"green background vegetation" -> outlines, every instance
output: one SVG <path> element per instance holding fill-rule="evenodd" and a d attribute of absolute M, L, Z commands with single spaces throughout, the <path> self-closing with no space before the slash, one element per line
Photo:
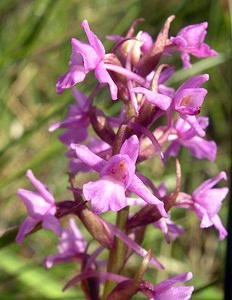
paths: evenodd
<path fill-rule="evenodd" d="M 229 147 L 230 140 L 229 119 L 231 101 L 230 88 L 231 47 L 230 32 L 230 15 L 227 1 L 211 0 L 200 1 L 180 0 L 163 1 L 159 0 L 116 0 L 99 0 L 95 1 L 65 0 L 0 0 L 0 72 L 1 76 L 0 101 L 0 176 L 0 229 L 1 233 L 19 224 L 25 216 L 25 208 L 16 194 L 18 187 L 32 188 L 24 174 L 27 169 L 31 168 L 39 179 L 48 184 L 57 200 L 69 199 L 70 195 L 67 191 L 67 161 L 64 156 L 67 149 L 57 140 L 58 133 L 48 133 L 48 125 L 55 120 L 61 120 L 65 115 L 68 103 L 72 101 L 69 90 L 59 96 L 55 93 L 56 79 L 67 70 L 71 47 L 69 42 L 72 37 L 83 39 L 84 35 L 78 24 L 84 19 L 88 19 L 91 27 L 109 50 L 112 43 L 103 38 L 108 34 L 124 34 L 134 19 L 144 17 L 146 21 L 138 28 L 151 33 L 155 37 L 167 17 L 175 13 L 176 18 L 171 27 L 170 35 L 174 35 L 184 26 L 205 21 L 209 22 L 207 41 L 212 47 L 219 52 L 221 56 L 202 60 L 193 60 L 194 64 L 191 70 L 178 71 L 172 81 L 173 86 L 177 86 L 191 75 L 205 72 L 210 74 L 210 81 L 205 85 L 209 92 L 201 113 L 210 116 L 210 126 L 208 130 L 208 139 L 213 139 L 219 144 L 217 162 L 195 161 L 186 150 L 182 150 L 180 159 L 183 172 L 183 190 L 189 193 L 205 179 L 214 176 L 221 170 L 228 171 L 230 162 Z M 194 275 L 192 282 L 197 289 L 192 299 L 223 299 L 223 279 L 226 241 L 218 242 L 218 233 L 213 229 L 200 231 L 198 219 L 190 213 L 180 213 L 176 211 L 174 215 L 175 220 L 186 228 L 187 234 L 182 236 L 178 241 L 167 245 L 159 231 L 149 226 L 143 246 L 147 248 L 152 247 L 154 253 L 167 267 L 166 271 L 158 272 L 150 268 L 145 277 L 155 283 L 166 278 L 170 275 L 188 271 L 192 271 Z M 1 299 L 82 299 L 79 285 L 62 294 L 63 285 L 78 272 L 78 266 L 70 264 L 57 266 L 47 272 L 42 265 L 43 257 L 56 252 L 56 238 L 51 232 L 38 232 L 26 239 L 22 247 L 12 243 L 10 234 L 0 241 L 0 289 Z M 149 167 L 141 166 L 144 173 L 152 177 L 157 184 L 163 177 L 171 189 L 175 179 L 173 164 L 164 172 L 155 160 Z M 117 105 L 100 99 L 101 106 L 112 112 L 117 111 Z M 227 218 L 227 203 L 226 200 L 220 214 L 225 225 Z M 141 261 L 137 255 L 131 261 L 131 266 Z M 85 85 L 80 85 L 80 89 L 87 91 Z M 89 76 L 87 82 L 91 83 L 93 79 Z M 144 299 L 138 295 L 133 299 Z M 180 67 L 180 59 L 176 62 Z"/>

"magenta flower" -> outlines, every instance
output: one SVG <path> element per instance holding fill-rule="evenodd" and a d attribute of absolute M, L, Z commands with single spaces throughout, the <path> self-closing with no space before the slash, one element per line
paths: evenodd
<path fill-rule="evenodd" d="M 175 204 L 176 206 L 184 208 L 193 210 L 201 221 L 200 228 L 206 228 L 210 227 L 214 225 L 219 232 L 219 239 L 222 240 L 227 236 L 227 232 L 222 223 L 218 215 L 218 213 L 221 207 L 222 203 L 228 192 L 228 188 L 225 187 L 221 188 L 213 188 L 221 179 L 227 180 L 226 172 L 220 172 L 216 177 L 205 181 L 192 193 L 192 196 L 185 193 L 179 193 L 178 197 Z"/>
<path fill-rule="evenodd" d="M 164 300 L 162 299 L 169 300 L 174 300 L 172 299 L 179 300 L 186 300 L 190 299 L 194 288 L 193 286 L 179 286 L 181 285 L 173 286 L 176 284 L 188 281 L 192 279 L 192 274 L 193 273 L 189 272 L 188 273 L 184 273 L 179 275 L 174 276 L 166 280 L 165 280 L 154 286 L 153 291 L 153 297 L 149 300 Z"/>
<path fill-rule="evenodd" d="M 226 172 L 220 172 L 216 177 L 205 181 L 193 192 L 192 197 L 194 208 L 198 216 L 201 221 L 201 228 L 205 228 L 209 227 L 213 225 L 217 228 L 219 232 L 219 236 L 220 240 L 224 239 L 227 235 L 227 232 L 222 223 L 218 215 L 217 214 L 221 207 L 223 199 L 225 198 L 228 192 L 228 188 L 224 187 L 225 188 L 213 188 L 213 186 L 217 184 L 221 179 L 227 180 Z"/>
<path fill-rule="evenodd" d="M 73 259 L 82 260 L 83 256 L 84 251 L 85 252 L 87 245 L 87 243 L 84 238 L 77 226 L 74 219 L 70 219 L 69 221 L 69 225 L 70 229 L 63 229 L 61 235 L 59 242 L 58 249 L 59 253 L 46 257 L 44 264 L 45 264 L 46 268 L 50 268 L 54 266 L 52 265 L 58 264 L 63 262 L 67 262 L 73 260 Z"/>
<path fill-rule="evenodd" d="M 177 156 L 181 146 L 187 147 L 193 156 L 199 159 L 203 159 L 205 158 L 214 161 L 216 157 L 217 149 L 217 144 L 213 141 L 208 141 L 196 135 L 196 132 L 191 127 L 188 122 L 180 118 L 174 123 L 174 131 L 169 135 L 168 140 L 172 142 L 165 153 L 165 159 L 169 156 Z M 204 117 L 200 117 L 196 119 L 203 131 L 208 125 L 208 118 Z"/>
<path fill-rule="evenodd" d="M 61 141 L 65 144 L 69 146 L 71 143 L 75 143 L 83 141 L 87 138 L 88 134 L 87 128 L 90 122 L 89 117 L 89 113 L 90 99 L 88 98 L 81 92 L 76 89 L 72 89 L 72 93 L 76 101 L 76 103 L 69 106 L 67 116 L 65 120 L 60 122 L 55 122 L 50 125 L 49 131 L 53 131 L 59 128 L 65 128 L 68 130 L 59 137 Z"/>
<path fill-rule="evenodd" d="M 107 161 L 98 156 L 91 151 L 84 145 L 72 144 L 71 147 L 75 151 L 78 158 L 100 174 L 100 178 L 98 180 L 89 182 L 83 185 L 83 193 L 86 199 L 90 200 L 94 211 L 98 213 L 102 213 L 110 210 L 117 211 L 127 206 L 127 198 L 124 192 L 129 191 L 136 194 L 149 204 L 156 204 L 162 216 L 166 217 L 166 215 L 163 202 L 153 195 L 135 173 L 135 164 L 138 156 L 139 148 L 139 139 L 134 135 L 125 141 L 122 146 L 119 154 L 113 156 Z"/>
<path fill-rule="evenodd" d="M 103 45 L 97 36 L 90 30 L 89 25 L 87 20 L 85 20 L 81 23 L 81 27 L 84 28 L 86 34 L 89 42 L 89 44 L 80 41 L 73 38 L 72 41 L 72 52 L 69 64 L 70 66 L 69 71 L 59 78 L 56 85 L 57 93 L 62 93 L 66 89 L 72 87 L 77 83 L 82 82 L 85 78 L 86 74 L 93 70 L 95 71 L 95 75 L 99 83 L 107 83 L 110 88 L 111 96 L 113 100 L 117 99 L 117 87 L 107 71 L 104 66 L 105 49 Z"/>
<path fill-rule="evenodd" d="M 196 119 L 195 115 L 199 114 L 201 109 L 202 104 L 204 100 L 205 95 L 207 94 L 207 90 L 199 87 L 210 78 L 208 74 L 204 74 L 202 75 L 194 76 L 182 84 L 177 90 L 174 97 L 172 104 L 172 110 L 179 112 L 180 116 L 187 121 L 196 132 L 197 134 L 201 136 L 205 135 L 205 133 Z"/>
<path fill-rule="evenodd" d="M 170 39 L 172 43 L 171 49 L 175 51 L 180 51 L 181 53 L 181 57 L 183 64 L 184 67 L 189 67 L 191 66 L 190 59 L 190 54 L 196 57 L 202 58 L 204 57 L 217 56 L 218 54 L 215 50 L 211 49 L 208 44 L 204 43 L 204 42 L 207 32 L 206 30 L 208 26 L 208 22 L 203 22 L 203 23 L 191 25 L 188 26 L 179 31 L 176 37 L 171 37 Z"/>
<path fill-rule="evenodd" d="M 17 235 L 16 240 L 20 245 L 24 238 L 37 224 L 41 222 L 44 229 L 52 230 L 55 234 L 60 235 L 61 233 L 61 229 L 60 224 L 58 220 L 55 216 L 56 211 L 56 207 L 54 198 L 52 194 L 46 186 L 38 180 L 35 177 L 32 171 L 28 169 L 26 175 L 38 191 L 39 192 L 33 192 L 28 190 L 22 189 L 18 189 L 18 195 L 22 200 L 27 207 L 28 215 L 27 217 L 21 225 L 19 231 Z"/>

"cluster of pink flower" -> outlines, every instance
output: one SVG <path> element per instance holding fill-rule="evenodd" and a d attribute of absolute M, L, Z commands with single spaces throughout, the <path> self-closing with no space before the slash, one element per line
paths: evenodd
<path fill-rule="evenodd" d="M 38 192 L 19 189 L 18 194 L 27 207 L 28 215 L 19 230 L 16 240 L 19 244 L 36 226 L 51 230 L 60 237 L 58 253 L 47 257 L 44 264 L 49 269 L 55 264 L 75 260 L 81 264 L 81 273 L 67 283 L 67 288 L 81 281 L 86 283 L 82 287 L 87 299 L 100 299 L 99 286 L 105 282 L 114 281 L 114 288 L 105 288 L 103 299 L 129 299 L 139 291 L 151 299 L 189 299 L 193 291 L 193 286 L 175 286 L 175 284 L 191 280 L 192 272 L 181 274 L 157 284 L 151 283 L 142 279 L 149 262 L 157 268 L 164 268 L 160 262 L 138 244 L 137 234 L 141 228 L 151 224 L 162 231 L 167 242 L 177 237 L 185 231 L 181 226 L 174 223 L 169 216 L 172 207 L 188 209 L 195 213 L 199 219 L 201 228 L 215 226 L 219 232 L 219 238 L 224 239 L 227 234 L 218 215 L 223 200 L 228 192 L 228 188 L 214 188 L 217 183 L 226 177 L 225 171 L 220 173 L 214 178 L 207 180 L 194 190 L 192 195 L 181 192 L 181 173 L 179 161 L 176 159 L 176 189 L 169 194 L 164 183 L 158 187 L 148 178 L 136 170 L 136 165 L 156 155 L 163 162 L 164 168 L 170 156 L 177 157 L 181 146 L 188 148 L 192 155 L 198 159 L 215 160 L 217 149 L 215 142 L 204 139 L 205 130 L 208 125 L 208 117 L 197 117 L 207 92 L 202 86 L 210 77 L 206 74 L 195 76 L 182 83 L 176 90 L 164 84 L 175 72 L 174 68 L 160 62 L 171 56 L 173 52 L 179 52 L 184 68 L 190 67 L 190 55 L 197 57 L 208 57 L 218 55 L 205 42 L 207 22 L 184 27 L 175 37 L 169 37 L 169 27 L 175 16 L 170 16 L 154 41 L 148 33 L 140 31 L 135 36 L 135 28 L 142 20 L 136 20 L 129 29 L 125 37 L 113 35 L 107 37 L 115 43 L 111 52 L 106 54 L 103 44 L 90 28 L 88 23 L 85 19 L 81 25 L 87 35 L 88 43 L 72 38 L 72 52 L 67 73 L 59 78 L 57 84 L 57 92 L 61 93 L 68 88 L 72 88 L 75 104 L 70 105 L 66 119 L 52 124 L 48 130 L 52 131 L 63 127 L 65 131 L 60 137 L 61 142 L 67 145 L 70 171 L 69 187 L 74 199 L 57 202 L 46 186 L 36 179 L 30 169 L 26 174 Z M 105 85 L 109 86 L 111 98 L 121 102 L 121 110 L 119 116 L 108 116 L 92 102 Z M 69 219 L 69 228 L 62 229 L 59 219 L 70 214 L 77 216 L 93 237 L 100 245 L 93 253 L 89 253 L 88 244 L 77 227 L 74 219 Z M 82 81 L 90 71 L 93 71 L 98 82 L 90 95 L 86 96 L 73 86 Z M 122 274 L 129 256 L 135 251 L 144 258 L 141 265 L 129 279 Z M 99 174 L 99 178 L 79 186 L 75 179 L 77 173 L 93 171 Z M 117 212 L 116 226 L 105 220 L 101 214 L 109 211 Z M 98 256 L 105 248 L 110 252 L 108 265 L 101 261 Z M 119 242 L 126 244 L 118 261 Z M 138 206 L 135 213 L 128 212 L 131 206 Z M 95 134 L 90 136 L 89 129 L 90 124 Z"/>

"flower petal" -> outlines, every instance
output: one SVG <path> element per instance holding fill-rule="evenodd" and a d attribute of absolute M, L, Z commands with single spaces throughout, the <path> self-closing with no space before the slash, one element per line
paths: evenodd
<path fill-rule="evenodd" d="M 184 282 L 191 280 L 193 276 L 191 272 L 187 272 L 182 274 L 176 275 L 168 279 L 161 282 L 156 285 L 155 286 L 156 291 L 164 290 L 168 288 L 170 286 L 177 283 Z"/>
<path fill-rule="evenodd" d="M 178 93 L 183 90 L 186 89 L 191 89 L 198 88 L 204 83 L 209 80 L 209 75 L 207 74 L 203 74 L 195 76 L 194 76 L 190 78 L 190 79 L 186 81 L 182 84 L 180 86 L 177 90 L 176 93 Z"/>
<path fill-rule="evenodd" d="M 52 231 L 59 236 L 61 235 L 61 226 L 59 221 L 54 215 L 50 214 L 46 214 L 43 219 L 42 226 L 45 229 L 51 230 Z"/>
<path fill-rule="evenodd" d="M 120 154 L 124 155 L 124 154 L 128 155 L 135 165 L 138 156 L 139 150 L 139 141 L 136 135 L 134 135 L 129 138 L 130 139 L 125 140 L 125 141 L 122 146 L 120 152 Z"/>
<path fill-rule="evenodd" d="M 155 105 L 161 109 L 166 111 L 169 107 L 171 103 L 171 98 L 165 95 L 158 93 L 154 91 L 152 91 L 142 87 L 137 87 L 132 89 L 132 91 L 136 93 L 144 94 L 148 102 L 149 101 L 151 103 Z"/>
<path fill-rule="evenodd" d="M 176 111 L 192 115 L 198 114 L 199 112 L 205 97 L 207 93 L 207 90 L 203 88 L 190 88 L 182 90 L 180 92 L 176 93 L 174 100 L 174 104 Z"/>
<path fill-rule="evenodd" d="M 135 175 L 134 175 L 130 184 L 128 188 L 130 191 L 136 194 L 149 204 L 157 205 L 156 206 L 160 213 L 163 217 L 167 217 L 168 216 L 164 208 L 164 203 L 161 201 L 151 193 L 140 179 Z"/>
<path fill-rule="evenodd" d="M 208 141 L 201 138 L 197 136 L 196 136 L 191 139 L 187 140 L 181 140 L 180 143 L 184 146 L 188 148 L 192 154 L 194 156 L 199 159 L 203 159 L 205 158 L 210 160 L 213 161 L 216 159 L 217 147 L 216 143 L 213 141 Z"/>
<path fill-rule="evenodd" d="M 72 49 L 73 53 L 80 53 L 82 57 L 84 66 L 86 73 L 90 71 L 90 70 L 94 70 L 98 64 L 101 60 L 101 57 L 99 57 L 94 48 L 90 45 L 86 43 L 80 41 L 74 38 L 73 37 L 71 42 L 72 44 Z"/>
<path fill-rule="evenodd" d="M 46 201 L 49 203 L 53 204 L 54 202 L 54 198 L 52 194 L 46 185 L 41 182 L 37 179 L 35 177 L 32 171 L 30 170 L 29 169 L 26 173 L 26 176 L 29 178 L 33 185 L 34 185 L 45 200 Z"/>
<path fill-rule="evenodd" d="M 26 235 L 35 227 L 37 223 L 34 219 L 29 216 L 23 221 L 23 222 L 20 227 L 18 233 L 16 237 L 16 242 L 19 244 L 21 244 Z"/>
<path fill-rule="evenodd" d="M 99 214 L 110 210 L 114 211 L 118 211 L 126 206 L 127 206 L 127 200 L 125 194 L 125 189 L 123 183 L 114 179 L 113 177 L 105 175 L 98 180 L 94 182 L 89 182 L 83 185 L 83 193 L 86 199 L 91 201 L 92 206 L 94 211 Z"/>
<path fill-rule="evenodd" d="M 37 193 L 27 190 L 23 189 L 19 189 L 17 193 L 24 203 L 26 205 L 29 216 L 38 221 L 40 221 L 45 213 L 51 208 L 51 204 L 45 201 L 45 199 L 43 198 Z"/>
<path fill-rule="evenodd" d="M 155 290 L 155 297 L 150 300 L 161 300 L 165 299 L 169 300 L 173 299 L 178 300 L 189 300 L 191 297 L 194 287 L 192 286 L 174 286 L 167 288 L 167 289 L 160 292 L 159 295 L 157 295 Z"/>
<path fill-rule="evenodd" d="M 71 261 L 74 257 L 73 253 L 69 253 L 69 256 L 68 253 L 57 253 L 46 257 L 44 261 L 44 266 L 48 269 L 52 268 L 55 265 L 60 263 L 67 262 Z M 77 256 L 75 256 L 75 259 L 79 257 Z"/>
<path fill-rule="evenodd" d="M 95 154 L 84 145 L 75 144 L 71 144 L 70 147 L 75 151 L 78 158 L 83 162 L 94 169 L 96 172 L 100 172 L 101 170 L 105 165 L 106 161 L 101 158 L 97 155 Z"/>
<path fill-rule="evenodd" d="M 116 100 L 118 98 L 117 93 L 118 95 L 118 90 L 117 86 L 114 82 L 106 69 L 105 70 L 104 63 L 102 62 L 100 62 L 96 68 L 95 71 L 95 75 L 99 83 L 105 83 L 109 85 L 111 96 L 112 100 Z"/>
<path fill-rule="evenodd" d="M 60 77 L 59 78 L 56 85 L 56 90 L 58 94 L 61 94 L 65 89 L 73 87 L 75 84 L 83 81 L 87 73 L 87 72 L 84 67 L 85 66 L 79 65 L 74 65 L 70 67 L 70 68 L 65 74 Z"/>
<path fill-rule="evenodd" d="M 222 240 L 228 235 L 228 233 L 224 226 L 223 225 L 221 221 L 221 220 L 218 215 L 216 215 L 211 219 L 215 227 L 219 232 L 219 239 Z"/>
<path fill-rule="evenodd" d="M 70 107 L 74 107 L 75 109 L 75 114 L 70 114 L 75 116 L 77 113 L 82 114 L 88 111 L 89 105 L 90 105 L 90 101 L 88 97 L 83 93 L 77 89 L 75 88 L 72 89 L 72 94 L 76 101 L 75 105 L 70 105 Z M 76 111 L 77 110 L 79 111 Z"/>
<path fill-rule="evenodd" d="M 180 114 L 181 118 L 185 120 L 190 124 L 191 128 L 195 130 L 196 134 L 197 134 L 202 137 L 205 136 L 205 132 L 200 125 L 196 117 L 193 115 Z"/>
<path fill-rule="evenodd" d="M 103 45 L 99 38 L 91 31 L 87 20 L 85 20 L 81 23 L 81 27 L 84 28 L 86 34 L 88 38 L 90 45 L 93 47 L 100 58 L 103 59 L 105 55 L 105 50 Z"/>
<path fill-rule="evenodd" d="M 194 190 L 193 197 L 195 197 L 199 194 L 204 192 L 216 185 L 218 182 L 222 180 L 222 179 L 227 180 L 227 176 L 225 172 L 223 171 L 222 171 L 215 177 L 207 180 L 202 183 L 198 188 Z"/>

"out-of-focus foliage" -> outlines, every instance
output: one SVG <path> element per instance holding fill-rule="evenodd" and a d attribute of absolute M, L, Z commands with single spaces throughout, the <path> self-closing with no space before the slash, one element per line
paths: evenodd
<path fill-rule="evenodd" d="M 183 190 L 190 192 L 206 178 L 214 176 L 221 170 L 228 171 L 230 162 L 229 147 L 230 140 L 229 115 L 231 102 L 229 73 L 231 60 L 230 21 L 228 1 L 208 0 L 203 1 L 177 0 L 163 1 L 159 0 L 130 0 L 126 1 L 116 0 L 87 1 L 73 0 L 38 0 L 32 1 L 0 0 L 0 72 L 1 76 L 0 105 L 1 122 L 0 131 L 0 210 L 1 214 L 0 225 L 1 232 L 20 223 L 25 214 L 25 209 L 15 193 L 20 186 L 26 188 L 30 185 L 24 176 L 25 170 L 31 167 L 38 177 L 49 185 L 57 200 L 66 199 L 71 196 L 66 189 L 67 182 L 65 153 L 66 149 L 58 142 L 56 133 L 48 133 L 48 125 L 53 120 L 61 120 L 65 113 L 67 105 L 71 100 L 70 92 L 66 91 L 60 96 L 56 95 L 55 84 L 58 77 L 66 71 L 71 48 L 69 41 L 73 36 L 81 40 L 84 35 L 78 24 L 84 19 L 88 19 L 92 29 L 96 32 L 109 50 L 112 43 L 104 40 L 105 34 L 124 34 L 134 18 L 145 17 L 145 22 L 138 27 L 155 36 L 168 16 L 175 13 L 176 18 L 171 27 L 171 35 L 175 35 L 184 26 L 205 21 L 209 22 L 207 42 L 220 53 L 219 57 L 202 60 L 194 60 L 193 69 L 178 72 L 171 82 L 176 86 L 192 74 L 210 73 L 210 80 L 206 86 L 209 91 L 201 114 L 210 115 L 211 124 L 207 135 L 219 144 L 217 159 L 215 163 L 204 161 L 193 161 L 187 151 L 182 151 L 181 163 L 183 172 Z M 218 243 L 217 233 L 213 230 L 200 231 L 198 220 L 189 214 L 175 215 L 176 220 L 188 230 L 188 234 L 180 238 L 177 242 L 167 245 L 159 233 L 152 228 L 147 231 L 144 247 L 153 247 L 154 252 L 168 269 L 160 272 L 149 269 L 147 278 L 154 282 L 164 279 L 170 274 L 192 271 L 194 275 L 193 284 L 197 287 L 206 287 L 194 294 L 193 299 L 221 299 L 223 292 L 223 278 L 225 247 L 225 242 Z M 71 265 L 56 267 L 52 270 L 46 271 L 42 266 L 43 257 L 55 252 L 55 236 L 46 232 L 39 232 L 27 239 L 22 248 L 12 243 L 0 250 L 0 287 L 1 299 L 78 299 L 82 299 L 79 286 L 63 294 L 61 290 L 66 281 L 78 272 L 78 267 Z M 172 187 L 175 177 L 171 168 L 163 172 L 155 161 L 151 168 L 142 170 L 158 182 L 161 175 Z M 220 215 L 226 223 L 227 207 L 225 204 Z M 109 104 L 100 104 L 110 110 Z M 80 85 L 80 89 L 86 90 L 85 85 Z M 87 78 L 88 83 L 93 79 Z"/>

